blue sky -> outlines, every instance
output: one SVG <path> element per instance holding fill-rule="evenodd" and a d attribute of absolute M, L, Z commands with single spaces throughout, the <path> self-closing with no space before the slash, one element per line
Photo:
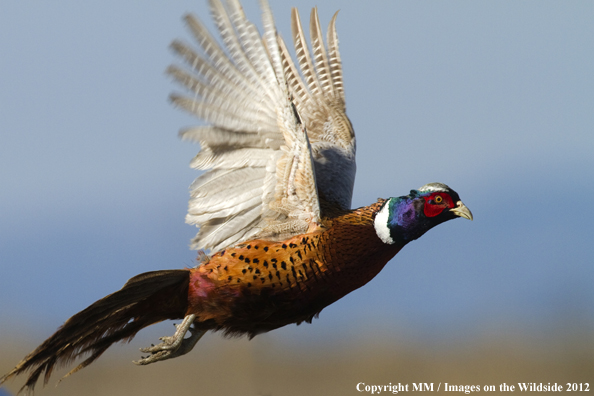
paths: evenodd
<path fill-rule="evenodd" d="M 562 335 L 574 328 L 591 333 L 594 328 L 594 263 L 592 199 L 594 192 L 594 4 L 587 1 L 414 2 L 388 1 L 353 2 L 325 1 L 318 9 L 324 27 L 339 7 L 338 28 L 344 69 L 347 109 L 358 138 L 358 169 L 353 206 L 372 204 L 377 197 L 399 196 L 428 182 L 443 181 L 456 190 L 475 216 L 475 221 L 457 220 L 444 224 L 406 247 L 372 282 L 325 310 L 314 324 L 278 330 L 279 336 L 306 340 L 358 335 L 371 323 L 384 334 L 436 338 L 470 337 L 491 332 L 518 333 L 529 330 Z M 0 15 L 0 234 L 0 335 L 27 329 L 28 334 L 44 338 L 71 315 L 122 286 L 129 277 L 148 270 L 191 266 L 195 255 L 187 246 L 196 229 L 184 223 L 189 185 L 198 174 L 187 166 L 199 147 L 176 139 L 178 129 L 198 122 L 167 104 L 167 96 L 174 86 L 163 73 L 173 57 L 166 47 L 174 37 L 189 39 L 180 17 L 189 10 L 208 20 L 206 5 L 197 1 L 84 3 L 64 0 L 59 3 L 8 2 Z M 287 40 L 290 36 L 290 6 L 298 6 L 305 20 L 314 1 L 274 1 L 273 8 L 279 30 Z M 248 15 L 260 21 L 256 1 L 244 1 Z"/>

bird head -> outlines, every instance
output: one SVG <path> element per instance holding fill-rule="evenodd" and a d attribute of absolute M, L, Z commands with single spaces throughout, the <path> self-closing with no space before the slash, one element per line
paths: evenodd
<path fill-rule="evenodd" d="M 425 232 L 439 224 L 452 219 L 460 217 L 473 220 L 472 213 L 462 202 L 456 192 L 446 185 L 441 183 L 429 183 L 416 190 L 411 190 L 409 195 L 387 199 L 376 214 L 374 221 L 374 225 L 377 235 L 386 244 L 405 244 L 422 236 Z"/>

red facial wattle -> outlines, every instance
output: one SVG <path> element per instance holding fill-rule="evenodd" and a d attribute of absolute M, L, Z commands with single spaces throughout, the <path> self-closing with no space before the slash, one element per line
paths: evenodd
<path fill-rule="evenodd" d="M 449 194 L 442 192 L 437 192 L 425 197 L 424 196 L 425 202 L 424 209 L 424 213 L 426 217 L 434 217 L 438 215 L 448 208 L 453 208 L 454 204 L 452 199 Z"/>

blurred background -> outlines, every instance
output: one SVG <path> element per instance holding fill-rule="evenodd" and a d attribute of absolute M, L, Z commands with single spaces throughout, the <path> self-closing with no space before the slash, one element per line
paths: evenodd
<path fill-rule="evenodd" d="M 412 2 L 392 1 L 343 2 L 326 0 L 317 4 L 324 28 L 337 9 L 348 113 L 358 136 L 358 170 L 353 207 L 367 205 L 382 197 L 403 195 L 427 182 L 441 181 L 454 188 L 474 214 L 475 221 L 458 220 L 444 224 L 407 246 L 373 281 L 324 310 L 312 325 L 290 326 L 249 340 L 226 340 L 209 333 L 188 356 L 151 366 L 138 368 L 129 362 L 141 356 L 137 349 L 173 332 L 171 322 L 152 327 L 125 346 L 113 346 L 99 361 L 53 388 L 57 375 L 39 395 L 211 394 L 276 395 L 325 394 L 356 395 L 356 383 L 377 384 L 425 382 L 478 385 L 524 382 L 589 382 L 594 387 L 594 247 L 593 242 L 594 154 L 594 3 L 587 1 Z M 163 72 L 173 57 L 166 47 L 174 37 L 190 39 L 180 17 L 192 10 L 211 26 L 207 5 L 200 1 L 148 1 L 81 3 L 67 0 L 59 2 L 3 2 L 0 18 L 0 342 L 0 373 L 5 373 L 73 314 L 121 287 L 132 275 L 151 270 L 193 266 L 196 253 L 187 248 L 196 229 L 184 223 L 189 185 L 198 174 L 187 166 L 199 147 L 176 139 L 177 129 L 199 122 L 167 104 L 167 95 L 175 88 Z M 306 21 L 314 0 L 281 0 L 272 2 L 279 32 L 290 42 L 290 6 L 298 6 Z M 261 26 L 257 1 L 244 1 L 246 13 Z M 0 394 L 15 394 L 24 381 L 20 378 L 7 384 Z"/>

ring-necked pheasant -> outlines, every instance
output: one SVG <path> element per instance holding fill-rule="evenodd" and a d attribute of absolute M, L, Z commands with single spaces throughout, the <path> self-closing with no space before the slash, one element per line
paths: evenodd
<path fill-rule="evenodd" d="M 401 248 L 438 224 L 457 217 L 473 218 L 454 190 L 441 183 L 429 183 L 407 195 L 379 201 L 367 207 L 350 210 L 355 173 L 355 135 L 346 114 L 342 74 L 334 14 L 324 43 L 316 9 L 311 12 L 310 29 L 312 54 L 309 50 L 296 8 L 292 13 L 292 30 L 299 68 L 294 64 L 282 39 L 277 35 L 269 5 L 262 0 L 264 33 L 262 37 L 246 18 L 237 0 L 210 0 L 211 11 L 226 48 L 222 48 L 195 17 L 188 15 L 185 19 L 200 49 L 175 40 L 171 47 L 185 62 L 185 66 L 170 66 L 168 73 L 190 92 L 188 96 L 171 95 L 172 102 L 210 124 L 181 131 L 181 138 L 201 143 L 201 150 L 191 163 L 195 169 L 208 170 L 193 183 L 187 221 L 201 227 L 192 247 L 210 250 L 211 254 L 199 253 L 200 264 L 190 269 L 154 271 L 131 278 L 120 290 L 100 300 L 67 320 L 62 327 L 0 380 L 0 384 L 18 374 L 31 371 L 24 388 L 31 390 L 42 373 L 47 381 L 54 367 L 86 355 L 86 359 L 68 374 L 89 365 L 116 341 L 129 341 L 142 328 L 167 319 L 184 319 L 172 337 L 163 337 L 160 345 L 140 349 L 149 355 L 135 363 L 143 365 L 187 354 L 206 331 L 223 331 L 225 335 L 250 337 L 293 323 L 310 322 L 322 309 L 370 281 Z"/>

